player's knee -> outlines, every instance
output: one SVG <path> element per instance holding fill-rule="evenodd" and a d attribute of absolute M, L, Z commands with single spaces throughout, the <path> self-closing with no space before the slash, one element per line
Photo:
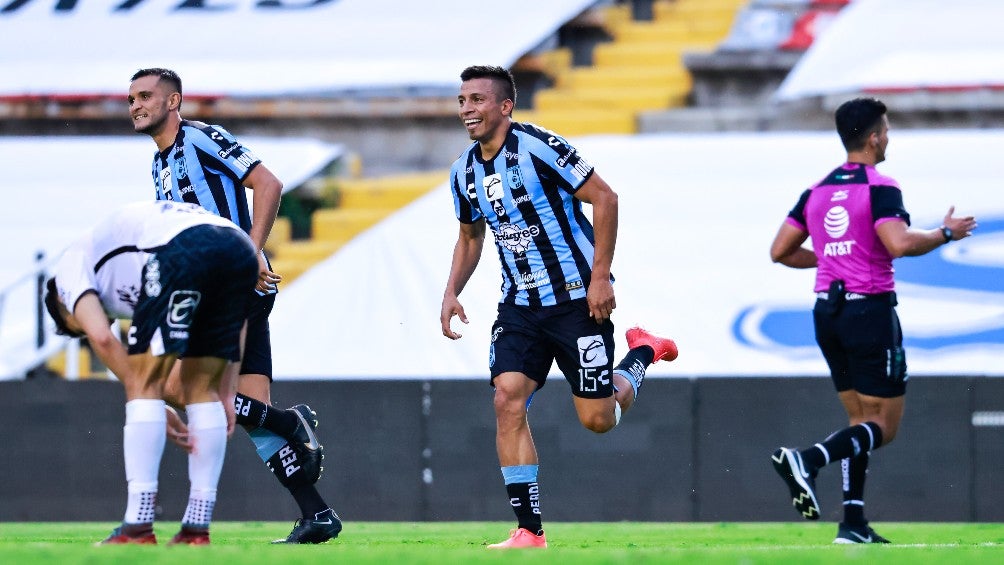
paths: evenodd
<path fill-rule="evenodd" d="M 526 410 L 526 398 L 520 394 L 503 387 L 495 389 L 494 400 L 494 406 L 496 414 L 502 417 L 507 415 L 512 416 L 518 416 L 522 417 Z"/>
<path fill-rule="evenodd" d="M 594 413 L 579 416 L 580 421 L 583 426 L 590 431 L 600 434 L 605 433 L 614 428 L 617 423 L 614 414 Z"/>

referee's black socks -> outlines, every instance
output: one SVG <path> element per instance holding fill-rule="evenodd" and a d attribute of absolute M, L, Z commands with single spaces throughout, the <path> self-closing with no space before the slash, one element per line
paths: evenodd
<path fill-rule="evenodd" d="M 300 420 L 291 412 L 274 408 L 254 398 L 238 393 L 235 399 L 236 423 L 249 430 L 259 428 L 267 430 L 286 439 L 292 439 Z"/>
<path fill-rule="evenodd" d="M 803 462 L 812 470 L 816 470 L 832 462 L 848 458 L 853 458 L 876 449 L 882 445 L 882 430 L 876 423 L 870 421 L 845 428 L 833 434 L 823 442 L 800 452 Z"/>

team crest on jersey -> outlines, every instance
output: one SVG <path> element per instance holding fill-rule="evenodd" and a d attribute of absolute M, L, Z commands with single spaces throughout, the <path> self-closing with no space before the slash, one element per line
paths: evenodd
<path fill-rule="evenodd" d="M 134 308 L 138 302 L 138 298 L 140 293 L 139 289 L 133 285 L 129 285 L 115 289 L 116 293 L 120 301 L 129 305 Z"/>
<path fill-rule="evenodd" d="M 175 169 L 175 173 L 179 181 L 187 177 L 187 165 L 185 160 L 181 159 L 176 162 Z"/>
<path fill-rule="evenodd" d="M 517 189 L 523 187 L 523 179 L 520 167 L 518 165 L 507 168 L 506 172 L 511 190 Z"/>

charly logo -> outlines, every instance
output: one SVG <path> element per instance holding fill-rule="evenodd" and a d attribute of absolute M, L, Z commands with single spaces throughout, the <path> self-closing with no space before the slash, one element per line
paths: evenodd
<path fill-rule="evenodd" d="M 519 254 L 525 253 L 533 242 L 533 238 L 540 234 L 540 228 L 535 225 L 525 228 L 520 227 L 509 223 L 501 223 L 494 235 L 498 243 L 509 251 Z"/>
<path fill-rule="evenodd" d="M 492 202 L 500 200 L 504 195 L 504 189 L 500 173 L 496 173 L 484 177 L 483 184 L 488 201 Z"/>
<path fill-rule="evenodd" d="M 170 327 L 182 329 L 186 329 L 190 327 L 195 312 L 201 299 L 201 293 L 197 291 L 183 290 L 173 291 L 170 297 L 168 305 L 167 318 L 167 323 Z"/>
<path fill-rule="evenodd" d="M 824 218 L 824 229 L 830 237 L 836 239 L 845 235 L 849 227 L 850 219 L 848 211 L 842 206 L 834 206 L 828 210 Z"/>
<path fill-rule="evenodd" d="M 586 336 L 578 338 L 577 344 L 580 360 L 580 364 L 583 368 L 600 367 L 607 364 L 607 357 L 605 344 L 602 335 L 596 335 L 592 336 Z"/>

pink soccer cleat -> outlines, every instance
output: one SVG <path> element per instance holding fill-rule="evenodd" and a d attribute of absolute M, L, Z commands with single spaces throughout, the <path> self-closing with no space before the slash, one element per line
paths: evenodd
<path fill-rule="evenodd" d="M 183 525 L 181 529 L 168 543 L 168 545 L 210 545 L 209 529 L 195 528 Z"/>
<path fill-rule="evenodd" d="M 512 549 L 535 548 L 547 548 L 547 543 L 544 533 L 538 536 L 524 528 L 512 529 L 509 538 L 502 542 L 486 546 L 492 549 Z"/>
<path fill-rule="evenodd" d="M 672 339 L 660 337 L 650 333 L 644 329 L 636 326 L 627 330 L 626 334 L 626 338 L 629 348 L 632 349 L 642 346 L 648 346 L 652 348 L 654 352 L 653 363 L 663 360 L 668 361 L 674 361 L 678 356 L 678 347 Z"/>
<path fill-rule="evenodd" d="M 125 524 L 115 528 L 108 537 L 95 545 L 112 545 L 127 544 L 156 545 L 157 541 L 151 524 Z"/>

